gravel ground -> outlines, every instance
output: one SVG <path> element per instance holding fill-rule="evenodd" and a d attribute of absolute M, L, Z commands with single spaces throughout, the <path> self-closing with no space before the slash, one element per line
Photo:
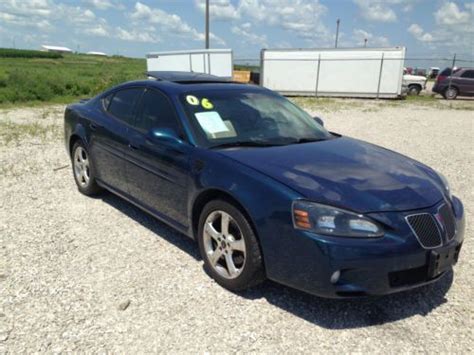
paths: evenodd
<path fill-rule="evenodd" d="M 449 275 L 436 284 L 416 290 L 384 297 L 350 300 L 325 300 L 269 282 L 241 294 L 234 294 L 221 288 L 204 273 L 195 243 L 109 193 L 95 199 L 83 196 L 76 191 L 61 135 L 63 106 L 39 108 L 0 110 L 0 353 L 81 351 L 144 352 L 306 352 L 444 352 L 463 353 L 472 352 L 474 321 L 474 248 L 472 224 L 468 222 L 463 250 L 454 275 Z M 468 217 L 474 214 L 473 165 L 473 140 L 474 102 L 456 102 L 445 108 L 358 100 L 344 100 L 340 110 L 323 110 L 326 126 L 331 130 L 382 145 L 413 157 L 444 173 L 451 182 L 452 189 L 464 202 Z M 308 110 L 316 114 L 323 108 L 309 104 Z"/>

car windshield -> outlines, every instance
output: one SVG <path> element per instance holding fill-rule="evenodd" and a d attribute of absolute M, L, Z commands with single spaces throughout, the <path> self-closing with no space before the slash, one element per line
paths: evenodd
<path fill-rule="evenodd" d="M 205 145 L 209 147 L 239 146 L 265 146 L 293 144 L 330 139 L 334 137 L 304 111 L 283 97 L 269 92 L 260 92 L 240 90 L 204 91 L 199 90 L 193 93 L 188 93 L 181 96 L 181 102 L 189 118 L 198 132 L 203 138 Z"/>

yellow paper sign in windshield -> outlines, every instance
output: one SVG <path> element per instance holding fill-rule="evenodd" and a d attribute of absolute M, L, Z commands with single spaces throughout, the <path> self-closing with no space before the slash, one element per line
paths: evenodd
<path fill-rule="evenodd" d="M 214 107 L 212 103 L 206 98 L 204 98 L 201 100 L 201 104 L 203 108 L 208 109 L 212 109 Z"/>
<path fill-rule="evenodd" d="M 199 100 L 196 96 L 192 95 L 187 95 L 186 97 L 186 101 L 191 105 L 197 106 L 198 104 L 199 106 Z"/>

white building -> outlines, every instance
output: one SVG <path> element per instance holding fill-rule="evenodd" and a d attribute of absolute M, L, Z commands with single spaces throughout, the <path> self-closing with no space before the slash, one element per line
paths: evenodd
<path fill-rule="evenodd" d="M 58 46 L 42 45 L 41 48 L 42 51 L 52 52 L 65 53 L 72 53 L 72 50 L 66 47 Z"/>
<path fill-rule="evenodd" d="M 89 55 L 102 56 L 107 56 L 107 54 L 103 52 L 94 51 L 90 51 L 85 54 Z"/>

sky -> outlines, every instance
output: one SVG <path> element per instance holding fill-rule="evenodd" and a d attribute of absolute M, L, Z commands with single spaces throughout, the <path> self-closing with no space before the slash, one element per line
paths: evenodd
<path fill-rule="evenodd" d="M 211 26 L 211 48 L 232 48 L 236 59 L 258 59 L 261 48 L 321 48 L 334 47 L 336 28 L 336 19 L 340 18 L 339 47 L 362 47 L 366 37 L 368 47 L 406 46 L 409 58 L 436 57 L 451 57 L 455 52 L 458 58 L 474 60 L 474 2 L 455 0 L 210 0 Z M 0 47 L 9 47 L 39 49 L 42 44 L 65 46 L 81 52 L 96 51 L 135 57 L 144 57 L 147 52 L 204 48 L 204 0 L 0 0 Z"/>

